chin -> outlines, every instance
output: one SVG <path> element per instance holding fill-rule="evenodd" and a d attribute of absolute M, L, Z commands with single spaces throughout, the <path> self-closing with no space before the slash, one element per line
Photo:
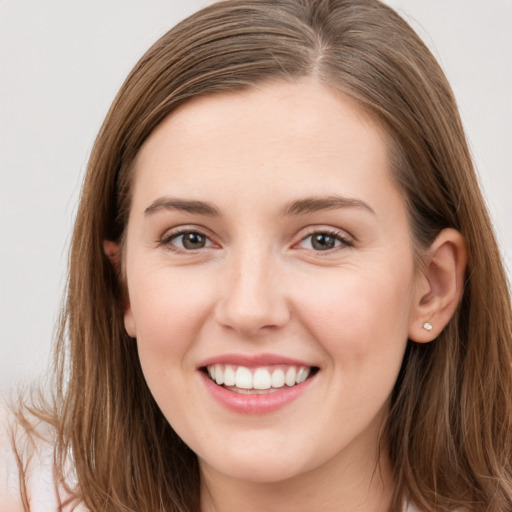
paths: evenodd
<path fill-rule="evenodd" d="M 259 460 L 250 461 L 246 459 L 242 460 L 238 457 L 234 460 L 227 458 L 221 463 L 216 463 L 211 465 L 204 461 L 200 460 L 200 464 L 203 470 L 211 471 L 222 474 L 226 477 L 236 480 L 261 484 L 277 484 L 294 478 L 308 471 L 299 463 L 287 460 L 280 456 L 259 457 Z M 208 470 L 203 466 L 209 466 Z"/>

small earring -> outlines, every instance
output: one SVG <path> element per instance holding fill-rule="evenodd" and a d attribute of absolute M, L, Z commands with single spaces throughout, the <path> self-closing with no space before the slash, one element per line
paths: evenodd
<path fill-rule="evenodd" d="M 433 326 L 428 322 L 426 322 L 423 324 L 423 328 L 427 330 L 427 331 L 431 331 L 433 330 Z"/>

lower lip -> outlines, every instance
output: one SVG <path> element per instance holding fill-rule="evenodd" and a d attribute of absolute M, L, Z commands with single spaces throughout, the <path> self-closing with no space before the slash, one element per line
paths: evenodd
<path fill-rule="evenodd" d="M 262 394 L 244 394 L 231 391 L 215 383 L 204 373 L 200 372 L 207 389 L 214 398 L 222 405 L 232 411 L 244 414 L 264 414 L 279 410 L 300 397 L 308 388 L 314 377 L 311 377 L 302 383 L 291 387 L 277 389 L 271 392 Z"/>

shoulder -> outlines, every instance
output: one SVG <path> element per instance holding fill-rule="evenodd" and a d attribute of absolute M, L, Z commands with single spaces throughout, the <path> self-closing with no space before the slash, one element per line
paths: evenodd
<path fill-rule="evenodd" d="M 402 509 L 402 512 L 424 512 L 424 509 L 421 509 L 417 507 L 414 503 L 406 501 Z M 455 512 L 469 512 L 469 510 L 463 509 L 465 510 L 459 509 L 452 511 Z"/>
<path fill-rule="evenodd" d="M 12 416 L 4 401 L 0 398 L 0 510 L 8 510 L 14 512 L 22 511 L 24 510 L 20 492 L 19 462 L 13 448 L 14 442 L 13 433 Z"/>
<path fill-rule="evenodd" d="M 52 427 L 29 413 L 24 414 L 22 418 L 15 414 L 0 396 L 0 511 L 21 512 L 28 510 L 35 512 L 51 512 L 55 511 L 72 512 L 85 512 L 84 508 L 78 505 L 76 501 L 71 498 L 57 479 L 54 458 L 54 432 Z"/>

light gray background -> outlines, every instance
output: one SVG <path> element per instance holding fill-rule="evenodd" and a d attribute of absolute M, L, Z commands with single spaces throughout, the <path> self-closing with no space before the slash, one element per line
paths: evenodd
<path fill-rule="evenodd" d="M 68 243 L 83 173 L 95 135 L 117 90 L 131 68 L 152 42 L 180 19 L 208 2 L 200 0 L 0 0 L 0 390 L 45 373 L 64 283 Z M 437 56 L 452 83 L 509 271 L 512 276 L 512 0 L 389 0 L 413 25 Z"/>

